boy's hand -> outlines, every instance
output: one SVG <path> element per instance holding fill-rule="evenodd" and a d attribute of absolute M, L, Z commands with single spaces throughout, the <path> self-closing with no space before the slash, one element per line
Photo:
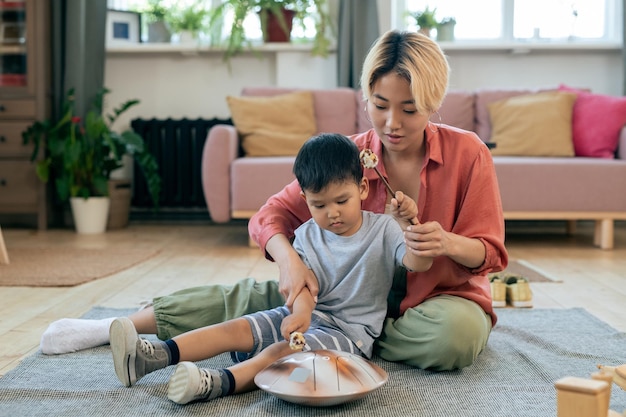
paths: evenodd
<path fill-rule="evenodd" d="M 397 219 L 406 222 L 409 224 L 419 224 L 417 217 L 418 211 L 416 202 L 412 199 L 408 197 L 401 191 L 396 191 L 395 196 L 391 200 L 391 208 L 390 213 Z"/>
<path fill-rule="evenodd" d="M 309 329 L 311 320 L 311 315 L 293 313 L 283 319 L 281 325 L 281 334 L 285 340 L 289 341 L 291 333 L 295 332 L 299 332 L 304 333 Z"/>

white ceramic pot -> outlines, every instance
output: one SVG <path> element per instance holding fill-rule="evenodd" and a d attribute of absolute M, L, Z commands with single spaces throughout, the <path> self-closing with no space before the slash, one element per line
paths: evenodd
<path fill-rule="evenodd" d="M 110 197 L 90 197 L 86 199 L 81 197 L 71 197 L 70 201 L 72 213 L 76 230 L 80 234 L 93 234 L 104 233 L 106 229 L 110 203 Z"/>
<path fill-rule="evenodd" d="M 148 33 L 148 42 L 155 43 L 162 43 L 164 42 L 169 43 L 171 39 L 171 33 L 167 25 L 164 21 L 155 21 L 157 22 L 152 22 L 147 25 Z"/>
<path fill-rule="evenodd" d="M 191 31 L 181 31 L 179 34 L 179 43 L 182 44 L 190 44 L 196 42 L 197 42 L 197 38 L 195 34 Z"/>

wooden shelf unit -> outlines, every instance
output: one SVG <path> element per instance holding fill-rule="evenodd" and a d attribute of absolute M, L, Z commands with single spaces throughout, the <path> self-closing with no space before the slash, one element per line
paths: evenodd
<path fill-rule="evenodd" d="M 50 42 L 49 1 L 24 0 L 22 1 L 0 1 L 0 215 L 35 215 L 38 228 L 44 230 L 47 226 L 47 206 L 46 187 L 36 176 L 34 164 L 30 161 L 32 146 L 23 144 L 22 133 L 33 121 L 47 118 L 49 114 L 50 62 Z"/>

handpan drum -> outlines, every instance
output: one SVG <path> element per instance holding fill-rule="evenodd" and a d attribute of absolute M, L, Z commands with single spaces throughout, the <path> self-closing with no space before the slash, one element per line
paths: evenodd
<path fill-rule="evenodd" d="M 333 350 L 317 350 L 313 351 L 293 353 L 275 362 L 256 375 L 254 382 L 259 388 L 283 400 L 294 403 L 311 406 L 330 406 L 356 400 L 361 398 L 385 384 L 388 379 L 387 373 L 377 365 L 360 356 L 345 352 Z"/>

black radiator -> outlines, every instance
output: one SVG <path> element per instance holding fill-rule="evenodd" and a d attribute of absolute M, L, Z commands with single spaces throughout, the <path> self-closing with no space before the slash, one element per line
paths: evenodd
<path fill-rule="evenodd" d="M 159 203 L 162 211 L 175 211 L 182 212 L 202 209 L 205 213 L 207 208 L 202 189 L 201 176 L 201 165 L 202 151 L 209 129 L 216 124 L 232 124 L 231 119 L 184 119 L 179 120 L 167 119 L 135 119 L 131 121 L 131 128 L 143 138 L 150 153 L 154 155 L 159 166 L 159 171 L 162 181 L 162 186 Z M 153 205 L 143 174 L 139 166 L 135 163 L 134 168 L 133 196 L 131 205 L 133 209 L 152 209 Z"/>

